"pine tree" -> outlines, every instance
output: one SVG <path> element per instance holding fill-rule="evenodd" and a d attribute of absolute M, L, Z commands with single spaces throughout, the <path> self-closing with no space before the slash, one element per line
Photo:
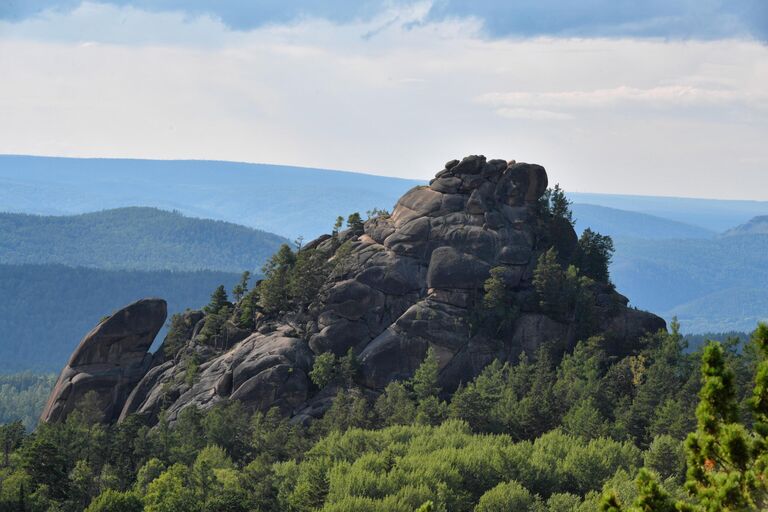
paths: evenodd
<path fill-rule="evenodd" d="M 564 301 L 564 285 L 566 277 L 565 273 L 557 260 L 557 252 L 554 248 L 550 248 L 545 252 L 540 255 L 534 272 L 533 283 L 539 298 L 539 304 L 545 311 L 561 311 Z"/>
<path fill-rule="evenodd" d="M 352 231 L 357 232 L 362 231 L 364 226 L 363 227 L 363 223 L 360 213 L 356 212 L 349 215 L 347 221 L 347 227 L 351 229 Z"/>
<path fill-rule="evenodd" d="M 609 266 L 615 250 L 612 238 L 606 235 L 602 235 L 587 228 L 583 232 L 579 240 L 579 251 L 576 264 L 579 268 L 581 273 L 597 281 L 605 283 L 609 283 Z"/>
<path fill-rule="evenodd" d="M 287 309 L 290 303 L 290 299 L 289 280 L 291 271 L 296 261 L 296 256 L 288 244 L 283 244 L 278 251 L 267 261 L 262 270 L 266 279 L 260 282 L 259 287 L 260 304 L 267 312 L 272 313 Z"/>
<path fill-rule="evenodd" d="M 429 346 L 425 358 L 414 374 L 413 379 L 413 389 L 416 396 L 417 400 L 423 400 L 429 397 L 436 397 L 440 391 L 438 384 L 439 368 L 439 364 L 433 348 Z"/>
<path fill-rule="evenodd" d="M 233 296 L 236 302 L 239 302 L 242 298 L 248 291 L 248 286 L 251 275 L 250 271 L 244 271 L 241 276 L 239 283 L 233 288 Z"/>
<path fill-rule="evenodd" d="M 550 213 L 553 217 L 566 220 L 572 225 L 574 222 L 571 207 L 571 201 L 567 199 L 565 193 L 562 189 L 559 184 L 556 184 L 549 196 L 549 207 Z"/>
<path fill-rule="evenodd" d="M 204 307 L 204 310 L 207 314 L 216 313 L 224 306 L 230 306 L 231 304 L 228 299 L 227 293 L 225 288 L 223 285 L 219 285 L 215 290 L 211 296 L 209 304 Z"/>

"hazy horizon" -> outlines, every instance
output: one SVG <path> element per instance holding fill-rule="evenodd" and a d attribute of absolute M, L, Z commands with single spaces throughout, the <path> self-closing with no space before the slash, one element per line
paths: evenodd
<path fill-rule="evenodd" d="M 687 2 L 614 3 L 600 0 L 589 9 L 569 9 L 562 0 L 504 6 L 491 2 L 421 1 L 240 4 L 236 2 L 180 2 L 43 0 L 0 7 L 0 66 L 7 71 L 0 86 L 0 153 L 54 156 L 223 160 L 346 170 L 412 179 L 428 179 L 443 160 L 470 154 L 540 163 L 569 191 L 594 193 L 763 200 L 768 180 L 768 92 L 767 4 L 751 0 L 692 6 Z"/>

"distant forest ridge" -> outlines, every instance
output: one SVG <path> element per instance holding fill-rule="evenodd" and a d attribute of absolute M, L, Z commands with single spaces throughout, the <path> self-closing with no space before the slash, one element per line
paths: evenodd
<path fill-rule="evenodd" d="M 169 210 L 178 210 L 186 215 L 229 221 L 275 233 L 293 239 L 302 236 L 308 240 L 329 231 L 336 217 L 357 211 L 362 214 L 375 208 L 390 209 L 401 195 L 414 186 L 424 184 L 424 180 L 412 180 L 358 173 L 276 165 L 210 161 L 107 159 L 91 159 L 0 155 L 0 203 L 6 211 L 47 214 L 74 214 L 125 206 L 152 206 Z M 717 233 L 743 223 L 756 216 L 768 214 L 768 201 L 727 201 L 706 199 L 579 193 L 568 193 L 572 201 L 654 216 Z M 558 173 L 567 170 L 549 169 L 551 181 L 556 183 Z M 415 169 L 426 176 L 439 169 Z M 661 232 L 652 238 L 670 238 Z"/>
<path fill-rule="evenodd" d="M 60 265 L 0 265 L 0 373 L 16 372 L 26 370 L 38 372 L 58 372 L 84 335 L 106 315 L 138 299 L 152 296 L 161 297 L 168 301 L 169 315 L 190 308 L 198 308 L 207 303 L 213 290 L 221 283 L 230 291 L 240 278 L 239 274 L 213 271 L 201 271 L 191 272 L 108 270 L 85 268 L 72 268 Z M 158 337 L 156 344 L 164 337 L 165 328 Z"/>
<path fill-rule="evenodd" d="M 129 207 L 69 216 L 45 216 L 22 214 L 0 213 L 0 264 L 58 264 L 108 269 L 149 270 L 213 270 L 235 272 L 249 271 L 258 272 L 264 263 L 287 239 L 270 233 L 227 222 L 186 217 L 178 213 L 143 207 Z"/>

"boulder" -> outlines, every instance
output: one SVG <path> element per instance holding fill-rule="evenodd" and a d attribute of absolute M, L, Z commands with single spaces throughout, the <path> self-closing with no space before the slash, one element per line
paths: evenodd
<path fill-rule="evenodd" d="M 117 420 L 130 393 L 147 371 L 152 359 L 148 351 L 167 316 L 167 306 L 165 301 L 160 299 L 143 299 L 127 306 L 103 320 L 83 338 L 60 375 L 41 416 L 41 422 L 59 422 L 65 420 L 87 393 L 94 392 L 97 399 L 103 421 L 110 422 Z"/>

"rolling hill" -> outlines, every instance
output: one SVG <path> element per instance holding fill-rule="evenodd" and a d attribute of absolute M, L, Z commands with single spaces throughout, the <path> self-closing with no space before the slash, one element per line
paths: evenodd
<path fill-rule="evenodd" d="M 76 214 L 127 206 L 147 206 L 179 211 L 186 215 L 228 221 L 271 232 L 294 239 L 300 236 L 309 239 L 329 231 L 338 215 L 347 215 L 355 211 L 364 212 L 375 207 L 389 209 L 404 192 L 423 182 L 355 173 L 273 165 L 210 161 L 174 161 L 111 159 L 86 159 L 16 156 L 0 156 L 0 204 L 5 211 L 51 215 Z"/>
<path fill-rule="evenodd" d="M 336 217 L 358 211 L 363 213 L 374 208 L 390 209 L 403 193 L 414 186 L 424 184 L 425 180 L 409 180 L 358 173 L 275 165 L 212 161 L 93 159 L 0 155 L 0 204 L 5 211 L 51 215 L 76 214 L 127 206 L 149 206 L 182 212 L 186 215 L 228 221 L 271 232 L 293 239 L 302 236 L 307 240 L 329 231 Z M 695 226 L 711 232 L 720 232 L 760 215 L 768 215 L 768 202 L 750 201 L 725 201 L 705 199 L 578 193 L 568 193 L 573 203 L 588 204 L 654 216 L 690 226 L 673 225 L 675 232 Z M 550 169 L 550 175 L 556 178 L 558 170 Z"/>
<path fill-rule="evenodd" d="M 715 236 L 716 232 L 694 225 L 680 222 L 648 214 L 590 204 L 574 203 L 572 209 L 576 223 L 575 227 L 578 234 L 588 227 L 597 232 L 615 237 L 628 237 L 646 239 L 700 238 L 710 238 Z"/>
<path fill-rule="evenodd" d="M 749 332 L 754 329 L 757 321 L 768 319 L 768 296 L 764 291 L 768 286 L 768 235 L 757 234 L 703 239 L 679 239 L 657 240 L 617 238 L 615 244 L 617 249 L 611 269 L 611 276 L 619 291 L 632 298 L 633 305 L 653 311 L 668 319 L 677 315 L 685 332 L 719 332 L 732 330 Z"/>
<path fill-rule="evenodd" d="M 154 270 L 199 270 L 206 269 L 231 272 L 258 271 L 269 256 L 288 240 L 274 234 L 226 222 L 186 217 L 177 212 L 164 211 L 154 208 L 129 207 L 71 216 L 45 216 L 21 214 L 0 213 L 0 264 L 60 264 L 75 267 L 86 267 L 107 269 Z"/>

